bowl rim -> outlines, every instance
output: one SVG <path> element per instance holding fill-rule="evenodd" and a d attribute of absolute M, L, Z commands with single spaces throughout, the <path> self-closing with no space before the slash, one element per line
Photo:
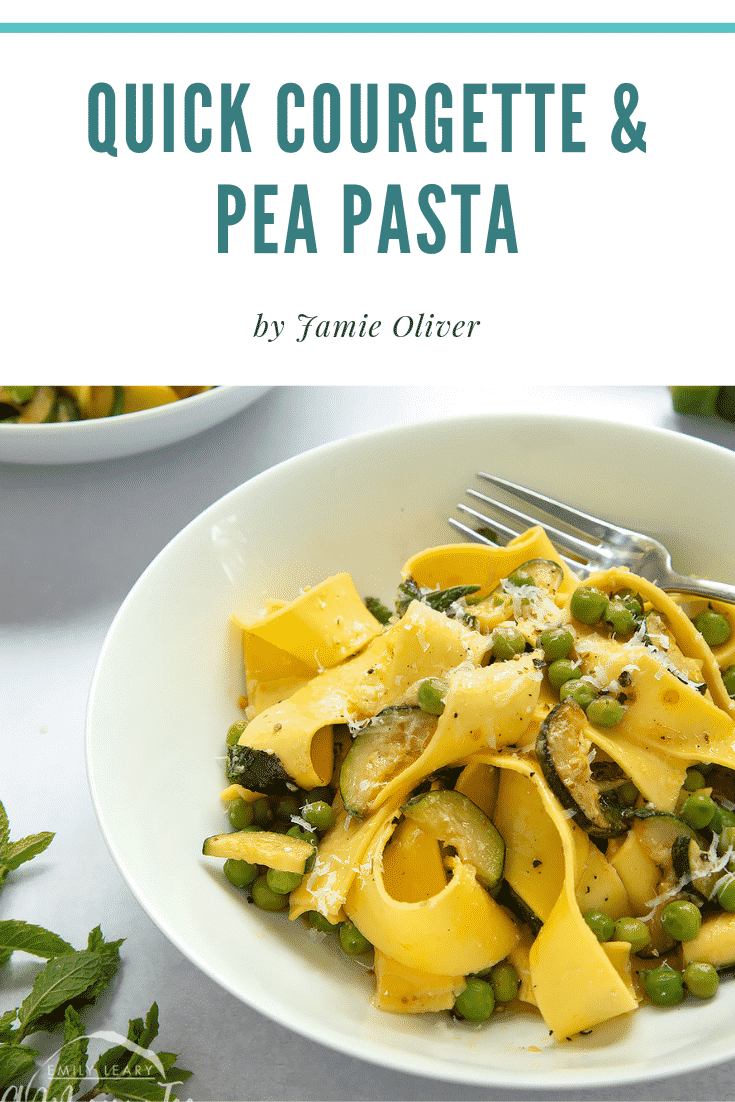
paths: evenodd
<path fill-rule="evenodd" d="M 655 440 L 665 437 L 695 451 L 717 456 L 735 467 L 735 452 L 706 440 L 672 429 L 611 420 L 603 417 L 559 413 L 527 412 L 520 409 L 495 413 L 468 413 L 395 424 L 343 436 L 300 452 L 256 474 L 217 499 L 184 526 L 154 557 L 125 596 L 106 633 L 90 684 L 85 714 L 85 767 L 91 799 L 102 836 L 118 870 L 132 894 L 155 925 L 190 962 L 231 995 L 271 1020 L 310 1040 L 348 1056 L 406 1074 L 448 1082 L 503 1089 L 538 1090 L 578 1090 L 664 1080 L 668 1073 L 655 1067 L 620 1070 L 602 1079 L 599 1074 L 571 1069 L 551 1073 L 551 1077 L 469 1064 L 451 1064 L 438 1058 L 425 1069 L 407 1067 L 400 1051 L 383 1046 L 364 1035 L 351 1040 L 321 1022 L 318 1038 L 302 1017 L 265 996 L 253 1001 L 213 965 L 204 960 L 174 929 L 142 889 L 138 889 L 105 829 L 92 766 L 93 740 L 92 716 L 96 691 L 105 659 L 117 627 L 139 590 L 195 527 L 206 525 L 215 513 L 227 507 L 245 488 L 278 479 L 303 463 L 318 462 L 349 447 L 398 436 L 463 425 L 517 421 L 608 429 L 625 436 Z M 678 1064 L 670 1076 L 684 1075 L 732 1060 L 732 1051 L 712 1055 L 693 1057 Z"/>

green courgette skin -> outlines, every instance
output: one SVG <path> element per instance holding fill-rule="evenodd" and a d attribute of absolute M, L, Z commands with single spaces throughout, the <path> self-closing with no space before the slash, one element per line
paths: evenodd
<path fill-rule="evenodd" d="M 400 705 L 387 708 L 373 718 L 355 739 L 341 766 L 340 775 L 340 793 L 345 807 L 352 816 L 366 818 L 372 811 L 375 798 L 383 786 L 419 757 L 436 728 L 437 718 L 415 707 Z"/>
<path fill-rule="evenodd" d="M 629 824 L 627 809 L 622 809 L 606 800 L 596 787 L 590 776 L 586 786 L 591 803 L 599 810 L 593 818 L 585 811 L 561 778 L 550 743 L 557 725 L 562 725 L 562 731 L 570 731 L 570 737 L 580 730 L 584 720 L 584 711 L 572 700 L 568 698 L 551 710 L 542 724 L 536 740 L 535 749 L 544 778 L 562 807 L 573 813 L 574 821 L 591 836 L 601 838 L 615 837 L 625 832 Z"/>
<path fill-rule="evenodd" d="M 702 852 L 698 842 L 688 835 L 680 835 L 674 841 L 671 851 L 673 870 L 680 882 L 687 878 L 686 887 L 696 903 L 700 905 L 710 900 L 710 891 L 714 891 L 717 880 L 717 874 L 703 872 L 692 868 L 691 859 L 691 845 L 695 844 L 698 851 Z"/>
<path fill-rule="evenodd" d="M 543 927 L 543 921 L 510 885 L 507 880 L 502 880 L 497 893 L 494 893 L 494 897 L 498 903 L 508 908 L 518 919 L 521 924 L 529 927 L 535 937 Z"/>
<path fill-rule="evenodd" d="M 250 790 L 268 795 L 280 795 L 289 792 L 288 784 L 293 785 L 293 779 L 284 769 L 278 756 L 244 745 L 237 744 L 227 747 L 227 758 L 226 771 L 227 779 L 232 783 L 237 783 Z"/>
<path fill-rule="evenodd" d="M 125 390 L 124 386 L 113 386 L 113 395 L 110 409 L 107 416 L 113 417 L 123 414 L 125 403 Z"/>
<path fill-rule="evenodd" d="M 402 813 L 431 834 L 439 841 L 456 849 L 461 859 L 473 865 L 479 882 L 490 892 L 497 888 L 503 877 L 505 850 L 504 840 L 490 819 L 465 795 L 453 790 L 434 790 L 415 797 L 401 808 Z"/>

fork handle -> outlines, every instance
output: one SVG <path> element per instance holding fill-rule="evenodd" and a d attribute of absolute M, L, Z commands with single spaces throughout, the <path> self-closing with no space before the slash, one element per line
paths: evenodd
<path fill-rule="evenodd" d="M 728 602 L 735 604 L 735 586 L 727 583 L 683 576 L 672 572 L 663 581 L 658 583 L 661 588 L 668 592 L 679 592 L 683 594 Z"/>

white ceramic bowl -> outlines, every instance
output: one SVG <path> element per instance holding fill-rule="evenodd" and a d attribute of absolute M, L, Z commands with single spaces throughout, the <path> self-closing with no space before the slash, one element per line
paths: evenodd
<path fill-rule="evenodd" d="M 220 386 L 174 403 L 119 416 L 63 423 L 21 425 L 0 423 L 0 462 L 23 464 L 60 465 L 114 459 L 145 452 L 179 441 L 218 424 L 251 404 L 269 388 L 264 386 Z"/>
<path fill-rule="evenodd" d="M 488 469 L 655 535 L 669 545 L 678 569 L 727 580 L 735 579 L 734 510 L 735 454 L 683 435 L 570 417 L 516 415 L 472 417 L 394 428 L 321 447 L 264 472 L 211 506 L 166 547 L 138 581 L 112 625 L 92 684 L 87 721 L 88 772 L 96 810 L 114 859 L 143 908 L 181 951 L 219 984 L 266 1015 L 337 1050 L 402 1071 L 465 1083 L 517 1088 L 588 1088 L 671 1075 L 729 1058 L 735 1050 L 735 984 L 724 983 L 716 999 L 665 1011 L 649 1007 L 565 1044 L 551 1044 L 541 1019 L 530 1013 L 478 1028 L 451 1022 L 447 1015 L 406 1017 L 383 1014 L 370 1006 L 372 981 L 334 947 L 334 940 L 312 941 L 301 926 L 251 907 L 200 852 L 203 838 L 222 829 L 223 745 L 227 726 L 240 715 L 235 702 L 243 687 L 239 655 L 227 625 L 231 612 L 255 613 L 267 595 L 291 598 L 300 587 L 344 569 L 352 572 L 359 591 L 392 600 L 403 561 L 422 547 L 454 540 L 445 520 L 477 469 Z"/>

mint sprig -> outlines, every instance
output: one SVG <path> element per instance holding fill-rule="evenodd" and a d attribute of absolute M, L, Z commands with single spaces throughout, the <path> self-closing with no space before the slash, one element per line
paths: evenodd
<path fill-rule="evenodd" d="M 21 1045 L 0 1045 L 0 1092 L 4 1092 L 8 1088 L 13 1086 L 35 1068 L 38 1050 Z"/>
<path fill-rule="evenodd" d="M 21 1082 L 33 1080 L 38 1072 L 38 1051 L 24 1043 L 27 1037 L 63 1027 L 63 1041 L 53 1074 L 44 1096 L 48 1101 L 71 1102 L 82 1083 L 93 1079 L 92 1085 L 77 1101 L 84 1102 L 107 1094 L 124 1102 L 174 1102 L 171 1086 L 185 1081 L 192 1073 L 175 1066 L 177 1055 L 166 1052 L 154 1053 L 150 1046 L 159 1033 L 158 1007 L 155 1001 L 145 1017 L 129 1021 L 127 1040 L 102 1054 L 95 1064 L 96 1080 L 87 1074 L 89 1040 L 80 1015 L 109 985 L 118 970 L 122 940 L 107 941 L 98 925 L 89 933 L 86 949 L 77 950 L 58 935 L 40 926 L 16 919 L 0 920 L 0 967 L 8 961 L 14 951 L 22 951 L 46 960 L 20 1006 L 0 1014 L 0 1096 L 11 1087 L 17 1091 Z M 12 843 L 7 814 L 0 801 L 0 891 L 12 871 L 44 850 L 55 835 L 46 831 Z"/>
<path fill-rule="evenodd" d="M 99 979 L 101 967 L 99 956 L 95 953 L 84 950 L 65 954 L 51 959 L 35 978 L 31 992 L 21 1004 L 18 1017 L 19 1029 L 18 1040 L 22 1040 L 29 1032 L 37 1032 L 39 1021 L 86 992 Z"/>
<path fill-rule="evenodd" d="M 47 832 L 31 835 L 14 842 L 10 841 L 10 833 L 8 816 L 1 802 L 0 805 L 0 889 L 1 891 L 9 873 L 15 869 L 21 864 L 33 858 L 45 850 L 54 837 L 53 833 Z"/>
<path fill-rule="evenodd" d="M 63 939 L 40 926 L 33 925 L 19 920 L 0 921 L 0 957 L 5 951 L 9 954 L 16 950 L 21 950 L 29 954 L 43 958 L 49 959 L 63 953 L 74 952 L 73 947 Z"/>
<path fill-rule="evenodd" d="M 63 1042 L 52 1078 L 46 1091 L 46 1100 L 64 1100 L 72 1098 L 78 1089 L 82 1081 L 86 1078 L 88 1041 L 81 1018 L 71 1004 L 65 1008 Z"/>

